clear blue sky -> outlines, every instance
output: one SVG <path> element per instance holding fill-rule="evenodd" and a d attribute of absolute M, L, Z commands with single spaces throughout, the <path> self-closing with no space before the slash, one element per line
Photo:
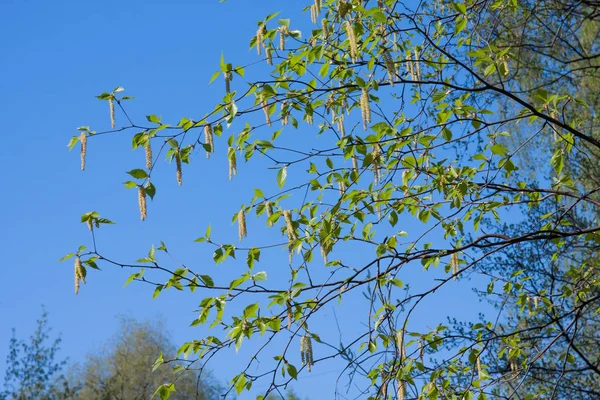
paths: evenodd
<path fill-rule="evenodd" d="M 192 242 L 211 222 L 214 234 L 233 241 L 237 229 L 229 223 L 242 202 L 252 197 L 256 167 L 239 166 L 240 176 L 236 184 L 227 181 L 227 167 L 223 154 L 210 164 L 201 160 L 184 171 L 184 186 L 177 189 L 172 166 L 163 165 L 156 200 L 149 208 L 149 221 L 140 222 L 135 191 L 124 189 L 125 171 L 143 166 L 142 152 L 131 153 L 131 133 L 95 138 L 89 142 L 87 171 L 80 172 L 78 151 L 68 152 L 66 145 L 78 126 L 89 125 L 98 132 L 109 128 L 107 103 L 98 101 L 94 96 L 120 85 L 137 99 L 128 106 L 134 120 L 143 122 L 145 114 L 161 114 L 165 122 L 175 123 L 183 116 L 200 119 L 222 96 L 222 81 L 207 85 L 223 51 L 234 64 L 245 64 L 256 60 L 255 52 L 248 49 L 249 40 L 256 30 L 256 21 L 275 10 L 297 19 L 304 2 L 290 1 L 201 0 L 189 1 L 59 1 L 1 0 L 0 5 L 0 35 L 2 42 L 0 61 L 0 114 L 2 118 L 0 157 L 2 192 L 0 199 L 0 279 L 3 285 L 0 295 L 0 376 L 4 376 L 4 363 L 11 328 L 16 328 L 19 336 L 29 336 L 44 304 L 50 314 L 50 323 L 63 337 L 63 355 L 77 362 L 113 334 L 117 326 L 116 314 L 122 313 L 142 318 L 165 315 L 176 344 L 198 336 L 188 326 L 201 295 L 169 293 L 152 302 L 150 287 L 139 284 L 122 287 L 130 272 L 108 267 L 102 272 L 91 271 L 78 297 L 73 294 L 72 262 L 57 264 L 58 259 L 81 244 L 90 244 L 87 228 L 78 222 L 82 213 L 95 209 L 119 224 L 99 230 L 99 243 L 113 258 L 129 262 L 144 256 L 151 244 L 164 240 L 175 255 L 197 269 L 219 273 L 212 263 L 210 250 Z M 430 304 L 426 316 L 416 318 L 416 325 L 441 321 L 461 307 L 464 318 L 476 314 L 466 306 L 473 299 L 462 290 L 440 294 L 444 304 Z M 331 393 L 342 364 L 331 364 L 303 377 L 295 387 L 298 393 L 319 400 L 324 392 Z M 241 360 L 245 352 L 237 358 L 232 355 L 212 364 L 218 380 L 231 378 L 231 365 Z M 320 334 L 338 337 L 330 307 Z M 341 320 L 356 317 L 350 311 L 336 310 Z M 308 26 L 309 16 L 304 14 L 299 22 L 300 28 Z M 260 233 L 259 223 L 250 222 L 250 229 Z M 256 236 L 252 239 L 263 243 L 273 238 Z M 235 268 L 234 262 L 218 268 Z"/>

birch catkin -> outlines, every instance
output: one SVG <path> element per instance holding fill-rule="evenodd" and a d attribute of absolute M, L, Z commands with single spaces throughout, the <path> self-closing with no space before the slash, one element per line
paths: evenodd
<path fill-rule="evenodd" d="M 149 138 L 144 147 L 145 151 L 145 155 L 146 167 L 149 171 L 152 169 L 152 161 L 153 155 L 151 146 Z"/>
<path fill-rule="evenodd" d="M 396 75 L 396 69 L 395 64 L 388 50 L 386 48 L 383 52 L 383 58 L 386 69 L 387 70 L 388 80 L 391 86 L 395 85 L 394 84 L 394 80 Z"/>
<path fill-rule="evenodd" d="M 300 340 L 301 359 L 303 364 L 307 366 L 307 370 L 310 372 L 314 361 L 313 356 L 312 341 L 310 336 L 304 335 Z"/>
<path fill-rule="evenodd" d="M 79 256 L 75 258 L 74 267 L 74 276 L 75 294 L 77 295 L 79 291 L 80 287 L 80 281 L 84 284 L 86 283 L 85 280 L 82 263 L 80 258 Z"/>
<path fill-rule="evenodd" d="M 404 330 L 399 330 L 397 333 L 397 342 L 398 352 L 400 359 L 401 363 L 406 357 L 406 351 L 404 345 Z"/>
<path fill-rule="evenodd" d="M 405 63 L 406 68 L 410 76 L 412 81 L 416 80 L 416 75 L 414 69 L 412 59 L 412 55 L 411 57 L 410 53 Z"/>
<path fill-rule="evenodd" d="M 310 7 L 311 17 L 311 22 L 315 24 L 316 24 L 318 16 L 318 12 L 316 9 L 315 5 L 311 5 Z"/>
<path fill-rule="evenodd" d="M 288 34 L 289 34 L 289 30 L 287 26 L 281 26 L 279 29 L 280 38 L 279 45 L 279 49 L 282 51 L 286 50 L 285 49 L 285 40 Z"/>
<path fill-rule="evenodd" d="M 179 151 L 175 154 L 176 168 L 176 176 L 178 184 L 178 185 L 182 185 L 182 168 L 181 157 Z"/>
<path fill-rule="evenodd" d="M 282 126 L 286 126 L 288 123 L 289 113 L 288 109 L 288 105 L 287 101 L 285 101 L 281 103 L 281 122 Z"/>
<path fill-rule="evenodd" d="M 271 126 L 271 120 L 270 116 L 268 100 L 261 94 L 261 107 L 264 113 L 265 117 L 266 124 L 269 126 Z"/>
<path fill-rule="evenodd" d="M 456 280 L 459 272 L 459 263 L 458 252 L 454 252 L 451 256 L 451 264 L 453 276 L 453 279 Z"/>
<path fill-rule="evenodd" d="M 138 185 L 138 202 L 141 219 L 143 221 L 145 220 L 147 216 L 146 201 L 146 192 L 144 187 L 140 185 L 139 187 Z"/>
<path fill-rule="evenodd" d="M 231 86 L 230 86 L 232 78 L 232 72 L 230 71 L 226 71 L 225 73 L 224 71 L 224 76 L 226 89 L 226 93 L 229 94 L 231 90 Z"/>
<path fill-rule="evenodd" d="M 110 98 L 109 101 L 109 108 L 110 114 L 111 128 L 114 129 L 115 127 L 115 117 L 114 102 L 112 98 Z"/>
<path fill-rule="evenodd" d="M 320 252 L 326 266 L 328 263 L 328 254 L 326 244 L 325 246 L 322 242 L 320 245 Z"/>
<path fill-rule="evenodd" d="M 290 300 L 287 300 L 286 303 L 287 324 L 287 329 L 290 330 L 292 325 L 293 316 L 292 307 Z"/>
<path fill-rule="evenodd" d="M 74 273 L 74 291 L 76 295 L 79 293 L 80 286 L 78 269 L 77 266 L 77 260 L 79 260 L 79 258 L 77 258 L 75 262 Z"/>
<path fill-rule="evenodd" d="M 81 171 L 85 170 L 86 161 L 87 147 L 87 136 L 85 132 L 81 132 L 80 136 L 81 152 L 80 151 L 81 159 Z"/>
<path fill-rule="evenodd" d="M 327 23 L 327 19 L 322 19 L 321 23 L 322 27 L 323 39 L 325 42 L 328 40 L 329 36 L 329 29 Z"/>
<path fill-rule="evenodd" d="M 283 213 L 284 218 L 288 235 L 288 237 L 290 241 L 298 239 L 297 238 L 297 236 L 294 230 L 291 215 L 291 211 L 289 210 L 284 210 Z"/>
<path fill-rule="evenodd" d="M 232 179 L 237 173 L 237 168 L 236 155 L 235 148 L 230 147 L 228 150 L 229 171 L 229 180 L 233 180 Z"/>
<path fill-rule="evenodd" d="M 371 122 L 371 112 L 369 102 L 369 97 L 368 92 L 366 88 L 363 88 L 362 91 L 360 99 L 361 114 L 363 123 L 363 127 L 365 131 L 367 130 L 368 126 L 367 124 Z"/>
<path fill-rule="evenodd" d="M 265 49 L 266 59 L 267 65 L 273 65 L 272 51 L 270 47 L 269 47 Z"/>
<path fill-rule="evenodd" d="M 354 172 L 358 175 L 359 173 L 358 160 L 356 155 L 354 153 L 352 156 L 352 161 Z"/>
<path fill-rule="evenodd" d="M 346 21 L 345 28 L 349 42 L 350 54 L 352 61 L 352 62 L 356 62 L 358 58 L 358 47 L 356 35 L 354 30 L 353 23 L 350 21 Z"/>
<path fill-rule="evenodd" d="M 345 137 L 346 133 L 344 123 L 344 116 L 343 114 L 338 117 L 337 118 L 337 124 L 339 133 L 341 137 Z"/>
<path fill-rule="evenodd" d="M 210 158 L 210 154 L 215 152 L 214 151 L 213 132 L 212 127 L 210 124 L 206 124 L 204 127 L 205 141 L 208 146 L 209 146 L 209 150 L 206 151 L 206 154 L 207 158 Z"/>
<path fill-rule="evenodd" d="M 246 220 L 245 213 L 243 209 L 241 209 L 238 213 L 237 221 L 238 223 L 238 230 L 239 240 L 242 241 L 244 237 L 247 237 L 247 233 Z"/>
<path fill-rule="evenodd" d="M 421 80 L 420 61 L 419 54 L 416 48 L 414 49 L 415 59 L 415 72 L 417 80 Z"/>
<path fill-rule="evenodd" d="M 380 169 L 380 162 L 381 152 L 380 148 L 378 144 L 377 144 L 373 147 L 372 154 L 372 159 L 373 157 L 372 166 L 374 177 L 374 181 L 376 185 L 379 184 L 381 176 Z"/>
<path fill-rule="evenodd" d="M 258 29 L 256 35 L 256 47 L 258 55 L 261 55 L 261 49 L 264 45 L 264 33 L 266 33 L 266 28 L 264 24 L 261 24 Z"/>
<path fill-rule="evenodd" d="M 266 201 L 265 202 L 265 208 L 268 220 L 268 226 L 272 226 L 272 222 L 269 220 L 270 218 L 273 214 L 272 206 L 270 202 Z"/>

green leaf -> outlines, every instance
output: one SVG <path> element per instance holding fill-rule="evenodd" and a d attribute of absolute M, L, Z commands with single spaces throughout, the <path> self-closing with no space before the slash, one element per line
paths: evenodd
<path fill-rule="evenodd" d="M 492 153 L 498 155 L 504 155 L 508 153 L 508 150 L 504 145 L 496 143 L 497 144 L 492 145 L 491 148 Z"/>
<path fill-rule="evenodd" d="M 260 271 L 252 276 L 252 279 L 256 282 L 263 281 L 267 279 L 267 273 L 264 271 Z"/>
<path fill-rule="evenodd" d="M 147 173 L 145 170 L 141 169 L 134 169 L 127 172 L 128 174 L 137 179 L 144 179 L 148 177 Z"/>
<path fill-rule="evenodd" d="M 292 378 L 297 380 L 297 376 L 298 374 L 297 370 L 295 366 L 289 363 L 286 366 L 287 372 Z"/>
<path fill-rule="evenodd" d="M 72 136 L 68 144 L 69 149 L 71 150 L 79 141 L 79 136 Z"/>
<path fill-rule="evenodd" d="M 279 170 L 277 174 L 277 182 L 280 189 L 283 187 L 286 181 L 287 175 L 287 166 L 285 166 Z"/>
<path fill-rule="evenodd" d="M 214 282 L 212 278 L 208 275 L 201 275 L 199 276 L 203 283 L 208 287 L 212 287 L 214 286 Z"/>
<path fill-rule="evenodd" d="M 550 163 L 557 175 L 560 175 L 564 167 L 564 159 L 562 149 L 557 149 L 559 150 L 556 150 L 552 157 L 550 161 Z"/>
<path fill-rule="evenodd" d="M 209 84 L 213 82 L 216 78 L 220 76 L 223 73 L 220 71 L 216 71 L 212 76 L 209 82 Z"/>
<path fill-rule="evenodd" d="M 148 182 L 145 187 L 146 194 L 153 200 L 156 193 L 156 189 L 153 183 L 152 182 Z"/>
<path fill-rule="evenodd" d="M 162 285 L 160 285 L 156 287 L 153 294 L 153 299 L 156 299 L 163 289 L 165 287 Z"/>
<path fill-rule="evenodd" d="M 161 400 L 168 400 L 171 394 L 171 393 L 175 391 L 175 388 L 173 383 L 168 383 L 170 384 L 164 384 L 159 387 L 155 392 L 152 397 L 153 398 L 158 394 Z"/>
<path fill-rule="evenodd" d="M 246 385 L 247 379 L 245 375 L 246 374 L 241 374 L 234 378 L 234 387 L 238 395 L 242 394 L 241 393 L 244 389 Z"/>
<path fill-rule="evenodd" d="M 160 352 L 159 356 L 155 362 L 153 364 L 152 368 L 152 372 L 154 372 L 164 363 L 163 354 L 164 353 Z"/>
<path fill-rule="evenodd" d="M 155 123 L 160 125 L 162 124 L 160 118 L 157 116 L 153 114 L 146 117 L 149 122 Z"/>
<path fill-rule="evenodd" d="M 62 262 L 67 260 L 75 256 L 76 255 L 72 253 L 68 253 L 70 254 L 67 254 L 61 258 L 58 262 Z"/>

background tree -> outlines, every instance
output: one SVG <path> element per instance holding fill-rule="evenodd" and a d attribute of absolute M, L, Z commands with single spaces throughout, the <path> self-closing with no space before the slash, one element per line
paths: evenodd
<path fill-rule="evenodd" d="M 155 297 L 168 289 L 188 290 L 202 297 L 199 316 L 191 324 L 211 326 L 212 332 L 182 345 L 179 351 L 191 366 L 202 368 L 212 359 L 249 342 L 255 351 L 232 377 L 229 390 L 251 390 L 254 382 L 267 380 L 269 387 L 258 399 L 288 385 L 298 375 L 343 359 L 356 395 L 365 398 L 485 398 L 489 395 L 511 398 L 526 390 L 525 396 L 557 395 L 558 386 L 570 386 L 571 365 L 579 361 L 587 365 L 594 386 L 594 361 L 586 358 L 592 319 L 600 305 L 598 268 L 588 265 L 583 251 L 557 267 L 564 272 L 537 281 L 539 269 L 528 263 L 510 274 L 498 273 L 498 266 L 524 260 L 509 252 L 528 246 L 542 253 L 526 261 L 558 261 L 567 249 L 593 249 L 600 241 L 598 219 L 577 217 L 597 214 L 600 203 L 591 195 L 600 189 L 592 180 L 581 185 L 566 160 L 584 159 L 586 151 L 600 152 L 600 142 L 583 116 L 597 113 L 568 85 L 554 84 L 571 62 L 571 53 L 546 53 L 539 36 L 544 34 L 545 3 L 577 11 L 577 1 L 525 3 L 526 9 L 513 0 L 455 2 L 448 6 L 439 2 L 332 0 L 307 5 L 313 25 L 304 30 L 304 23 L 271 15 L 260 21 L 250 44 L 269 68 L 235 66 L 223 57 L 214 78 L 223 77 L 226 94 L 212 111 L 170 124 L 151 114 L 143 124 L 129 118 L 122 86 L 97 96 L 108 103 L 111 129 L 98 132 L 83 126 L 69 145 L 80 143 L 82 165 L 96 135 L 131 131 L 134 149 L 144 149 L 146 167 L 133 169 L 125 186 L 136 191 L 142 221 L 152 216 L 147 197 L 154 199 L 161 182 L 155 178 L 160 154 L 171 162 L 177 184 L 184 184 L 184 166 L 219 151 L 226 155 L 231 180 L 242 170 L 242 159 L 252 166 L 252 176 L 260 185 L 233 214 L 243 245 L 211 235 L 210 226 L 198 241 L 213 247 L 215 264 L 228 262 L 237 267 L 217 274 L 176 260 L 162 241 L 135 263 L 113 260 L 94 240 L 100 225 L 111 222 L 93 211 L 81 217 L 92 233 L 91 249 L 82 246 L 64 259 L 73 258 L 77 285 L 98 262 L 135 269 L 129 280 L 153 285 Z M 485 297 L 511 306 L 454 330 L 432 315 L 425 324 L 415 324 L 414 318 L 445 302 L 441 295 L 447 287 L 461 290 L 468 282 Z M 545 54 L 556 62 L 545 86 L 521 90 L 514 63 Z M 518 175 L 528 168 L 520 154 L 536 152 L 536 142 L 552 151 L 545 178 L 532 183 Z M 342 322 L 341 330 L 354 336 L 344 345 L 323 330 L 325 306 L 336 303 L 356 317 Z M 522 31 L 523 55 L 502 42 L 504 24 L 485 36 L 482 22 L 494 17 L 512 29 L 533 18 L 537 26 Z M 519 219 L 521 205 L 551 213 L 528 212 L 532 222 L 500 232 L 503 219 Z M 250 216 L 264 219 L 273 242 L 265 244 Z M 277 171 L 272 184 L 254 172 L 263 168 Z M 286 248 L 289 269 L 282 275 L 280 248 Z M 591 12 L 577 18 L 596 18 L 595 2 L 582 2 Z M 599 47 L 593 34 L 586 48 L 592 53 Z M 166 399 L 173 386 L 165 383 L 158 391 Z M 509 141 L 515 124 L 528 125 Z M 578 62 L 591 63 L 598 57 L 586 53 Z M 547 373 L 536 385 L 526 380 Z M 116 112 L 126 122 L 118 129 Z M 515 305 L 522 310 L 515 325 Z M 488 220 L 494 230 L 480 228 Z"/>
<path fill-rule="evenodd" d="M 70 385 L 63 372 L 68 360 L 57 360 L 60 349 L 61 340 L 59 336 L 52 341 L 51 336 L 51 329 L 48 324 L 48 313 L 44 310 L 41 316 L 37 321 L 35 330 L 28 341 L 18 339 L 14 330 L 9 346 L 9 351 L 6 361 L 7 367 L 4 380 L 4 390 L 0 392 L 0 399 L 11 400 L 49 400 L 72 399 L 76 391 L 76 386 Z"/>
<path fill-rule="evenodd" d="M 565 284 L 598 293 L 590 283 L 597 279 L 598 244 L 594 241 L 567 240 L 559 251 L 551 252 L 548 245 L 540 246 L 536 243 L 524 243 L 517 247 L 506 248 L 485 263 L 487 270 L 507 281 L 515 274 L 526 272 L 531 279 L 524 282 L 527 295 L 523 298 L 487 297 L 500 309 L 506 310 L 501 326 L 504 331 L 527 331 L 519 339 L 530 348 L 546 348 L 559 332 L 563 334 L 548 350 L 548 356 L 542 357 L 531 367 L 518 388 L 510 383 L 499 387 L 495 395 L 543 393 L 552 398 L 586 399 L 600 396 L 600 355 L 595 344 L 595 333 L 600 327 L 596 309 L 579 310 L 574 334 L 565 333 L 563 324 L 556 321 L 557 313 L 547 312 L 524 318 L 523 313 L 530 313 L 530 307 L 545 295 L 556 298 L 560 297 Z M 513 12 L 491 11 L 485 14 L 484 22 L 474 28 L 474 32 L 501 49 L 509 49 L 510 57 L 506 60 L 510 71 L 506 86 L 535 102 L 535 97 L 559 94 L 567 99 L 561 108 L 553 111 L 554 117 L 567 121 L 594 138 L 599 138 L 600 82 L 600 49 L 599 44 L 600 4 L 592 2 L 550 1 L 521 1 Z M 579 151 L 566 151 L 555 139 L 560 133 L 551 125 L 542 121 L 531 124 L 512 124 L 510 144 L 517 145 L 529 140 L 529 147 L 537 150 L 519 153 L 523 170 L 514 176 L 516 180 L 551 182 L 553 178 L 553 167 L 547 160 L 562 166 L 571 180 L 570 184 L 597 202 L 600 198 L 597 191 L 600 176 L 597 147 L 583 142 L 577 144 Z M 580 229 L 597 224 L 598 207 L 574 207 L 574 201 L 555 198 L 538 207 L 522 210 L 529 217 L 521 223 L 501 226 L 489 220 L 486 229 L 513 237 L 544 228 L 547 223 L 575 226 Z M 498 96 L 501 107 L 509 114 L 514 105 L 512 100 Z M 494 357 L 495 352 L 489 352 L 487 362 L 502 370 L 504 363 Z M 561 305 L 563 309 L 574 309 L 577 305 L 565 299 Z M 539 129 L 546 134 L 531 135 Z M 582 271 L 573 266 L 586 266 Z"/>
<path fill-rule="evenodd" d="M 82 388 L 77 398 L 84 400 L 143 400 L 150 399 L 158 386 L 175 379 L 172 370 L 166 365 L 158 364 L 154 369 L 155 362 L 159 357 L 171 366 L 178 363 L 174 359 L 176 351 L 162 325 L 157 322 L 138 322 L 131 318 L 121 317 L 120 328 L 110 343 L 98 353 L 93 353 L 88 356 L 78 375 L 78 380 Z M 207 400 L 218 398 L 217 394 L 219 387 L 206 371 L 201 377 L 197 371 L 176 369 L 176 392 L 171 393 L 171 398 Z"/>

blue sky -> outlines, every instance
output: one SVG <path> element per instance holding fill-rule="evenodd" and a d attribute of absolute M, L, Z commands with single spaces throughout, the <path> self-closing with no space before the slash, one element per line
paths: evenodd
<path fill-rule="evenodd" d="M 218 102 L 223 93 L 222 80 L 207 85 L 212 73 L 217 70 L 221 51 L 236 65 L 256 61 L 256 53 L 248 49 L 249 40 L 256 30 L 256 21 L 275 11 L 297 19 L 304 2 L 260 1 L 106 1 L 101 2 L 4 0 L 0 3 L 0 34 L 3 39 L 1 62 L 0 108 L 3 119 L 0 163 L 3 179 L 3 194 L 0 198 L 0 279 L 4 284 L 0 296 L 0 376 L 4 374 L 4 363 L 11 327 L 22 337 L 30 334 L 44 304 L 50 314 L 50 323 L 63 337 L 63 355 L 77 362 L 115 332 L 119 312 L 142 319 L 164 316 L 176 344 L 199 336 L 188 327 L 201 296 L 169 292 L 152 302 L 152 288 L 139 284 L 122 287 L 130 272 L 106 266 L 102 272 L 91 271 L 78 297 L 73 294 L 72 262 L 60 264 L 56 261 L 82 244 L 90 245 L 88 229 L 78 221 L 83 212 L 95 210 L 119 224 L 100 229 L 98 243 L 115 259 L 130 262 L 145 255 L 151 244 L 164 240 L 172 253 L 197 269 L 225 275 L 235 274 L 236 263 L 228 262 L 216 271 L 209 248 L 193 243 L 211 223 L 214 235 L 232 241 L 238 229 L 229 222 L 241 203 L 251 198 L 258 173 L 264 174 L 261 162 L 246 167 L 240 164 L 238 180 L 230 184 L 224 153 L 207 163 L 197 154 L 198 162 L 184 170 L 184 186 L 177 188 L 174 167 L 162 161 L 156 201 L 149 205 L 149 220 L 140 222 L 135 191 L 123 188 L 127 170 L 143 167 L 143 153 L 131 151 L 131 133 L 123 133 L 90 139 L 86 172 L 80 172 L 78 150 L 69 153 L 66 145 L 78 126 L 87 125 L 98 131 L 109 129 L 108 105 L 94 97 L 119 85 L 137 99 L 126 106 L 135 121 L 144 121 L 147 114 L 160 114 L 165 122 L 176 123 L 182 116 L 199 119 Z M 461 308 L 465 319 L 475 314 L 463 289 L 440 293 L 445 302 L 429 305 L 427 318 L 416 317 L 416 326 L 439 320 Z M 342 364 L 333 364 L 300 378 L 296 391 L 313 399 L 333 387 Z M 231 365 L 250 353 L 251 347 L 236 358 L 233 354 L 212 365 L 218 380 L 231 378 Z M 321 320 L 320 334 L 337 338 L 332 305 Z M 258 221 L 249 221 L 250 234 L 259 244 L 273 240 Z M 260 187 L 275 189 L 275 171 L 260 176 Z M 335 313 L 342 321 L 355 316 L 342 308 Z M 309 15 L 302 15 L 299 28 L 308 27 Z M 264 267 L 276 280 L 277 273 L 270 265 Z M 217 145 L 224 152 L 225 142 Z M 123 116 L 117 113 L 117 125 Z"/>

